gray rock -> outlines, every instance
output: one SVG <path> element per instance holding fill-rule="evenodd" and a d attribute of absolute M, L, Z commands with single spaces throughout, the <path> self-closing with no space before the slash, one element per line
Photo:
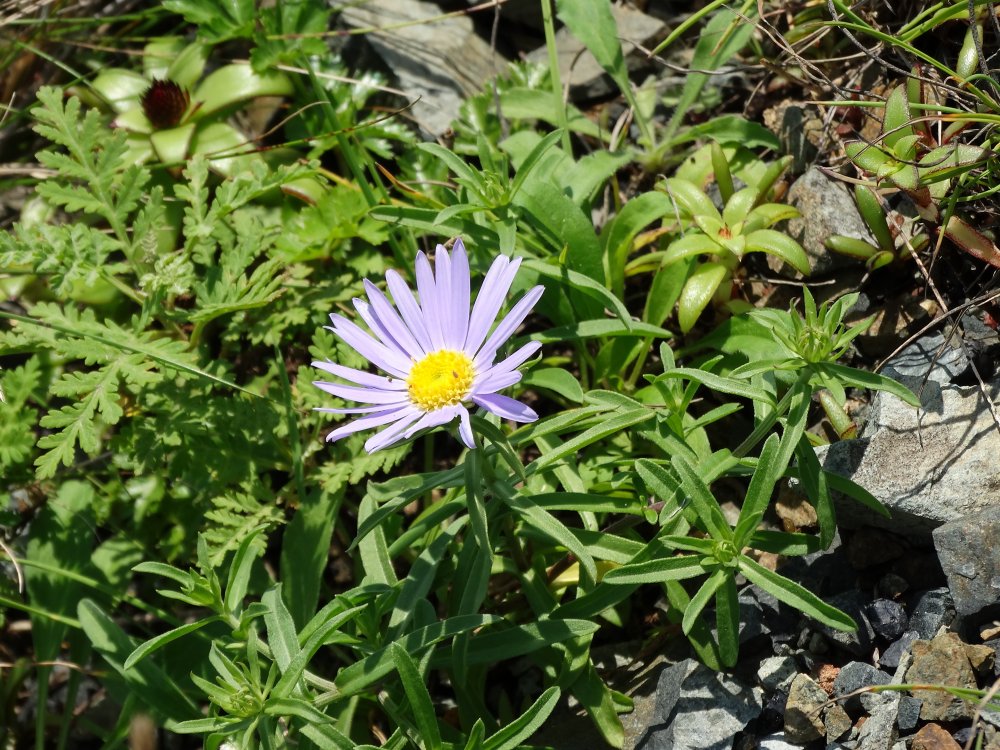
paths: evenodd
<path fill-rule="evenodd" d="M 820 624 L 819 628 L 828 639 L 844 648 L 856 656 L 866 656 L 871 652 L 874 636 L 874 632 L 864 613 L 864 607 L 867 603 L 867 597 L 860 591 L 856 589 L 842 592 L 832 597 L 823 598 L 827 603 L 839 609 L 852 617 L 858 625 L 858 630 L 847 632 L 838 630 L 826 625 Z"/>
<path fill-rule="evenodd" d="M 947 522 L 978 513 L 994 505 L 1000 486 L 1000 434 L 987 405 L 976 388 L 934 384 L 923 391 L 921 410 L 911 407 L 892 395 L 877 393 L 872 402 L 869 421 L 860 439 L 842 441 L 816 449 L 821 463 L 827 470 L 850 478 L 885 504 L 892 516 L 887 519 L 846 498 L 836 497 L 838 523 L 846 527 L 877 526 L 925 543 L 933 529 Z M 994 394 L 999 390 L 995 382 L 990 389 Z"/>
<path fill-rule="evenodd" d="M 921 639 L 928 640 L 934 637 L 942 627 L 950 624 L 954 618 L 955 614 L 954 604 L 950 591 L 943 587 L 920 592 L 913 603 L 909 625 L 909 629 L 916 632 Z"/>
<path fill-rule="evenodd" d="M 575 101 L 605 97 L 618 91 L 617 87 L 589 51 L 567 28 L 563 27 L 556 34 L 556 43 L 561 81 L 564 85 L 569 84 L 571 96 Z M 622 49 L 627 65 L 632 72 L 649 66 L 649 60 L 637 45 L 649 48 L 666 35 L 667 27 L 665 23 L 629 6 L 611 5 L 617 26 L 617 34 L 622 44 Z M 548 49 L 543 46 L 529 53 L 527 59 L 532 62 L 548 64 Z"/>
<path fill-rule="evenodd" d="M 945 385 L 950 383 L 968 368 L 969 362 L 962 348 L 946 341 L 945 337 L 941 332 L 922 337 L 908 346 L 886 363 L 882 373 L 905 384 L 917 393 L 927 383 Z"/>
<path fill-rule="evenodd" d="M 783 732 L 777 732 L 760 738 L 758 746 L 759 750 L 801 750 L 801 745 L 793 743 L 788 741 Z"/>
<path fill-rule="evenodd" d="M 908 654 L 913 642 L 921 636 L 916 631 L 908 630 L 896 641 L 891 644 L 881 655 L 879 661 L 880 666 L 890 670 L 895 670 L 899 665 L 903 656 Z"/>
<path fill-rule="evenodd" d="M 845 735 L 853 727 L 853 721 L 846 711 L 838 704 L 832 704 L 824 710 L 823 717 L 826 741 L 829 743 Z"/>
<path fill-rule="evenodd" d="M 655 723 L 636 746 L 637 750 L 730 750 L 734 736 L 761 712 L 763 694 L 760 688 L 752 688 L 724 673 L 716 673 L 691 658 L 664 670 L 659 680 Z"/>
<path fill-rule="evenodd" d="M 897 716 L 897 725 L 900 730 L 905 731 L 909 731 L 915 729 L 918 723 L 922 703 L 919 699 L 909 695 L 901 695 L 899 705 Z"/>
<path fill-rule="evenodd" d="M 899 695 L 887 694 L 885 698 L 872 712 L 862 726 L 858 736 L 858 750 L 890 750 L 896 742 L 898 738 L 896 723 L 899 701 Z"/>
<path fill-rule="evenodd" d="M 859 265 L 858 261 L 828 250 L 824 243 L 832 235 L 842 235 L 874 242 L 858 211 L 853 195 L 841 181 L 828 177 L 813 166 L 792 184 L 787 193 L 786 202 L 800 210 L 801 217 L 789 221 L 786 228 L 787 233 L 799 242 L 809 257 L 813 275 L 823 274 L 841 268 Z M 782 263 L 772 264 L 772 257 L 767 255 L 768 262 L 774 271 L 782 271 Z"/>
<path fill-rule="evenodd" d="M 784 725 L 785 736 L 792 742 L 802 744 L 825 736 L 825 729 L 821 714 L 822 708 L 828 699 L 827 693 L 807 675 L 798 674 L 792 682 L 785 708 Z"/>
<path fill-rule="evenodd" d="M 833 688 L 834 697 L 841 697 L 868 686 L 888 684 L 891 679 L 890 675 L 866 663 L 854 661 L 843 666 L 834 681 Z M 865 699 L 869 698 L 873 694 L 864 694 L 849 698 L 844 703 L 845 708 L 852 713 L 859 713 L 863 705 L 868 710 Z"/>
<path fill-rule="evenodd" d="M 358 28 L 387 28 L 367 33 L 365 37 L 396 77 L 400 86 L 414 101 L 411 111 L 423 130 L 433 135 L 444 133 L 458 115 L 460 106 L 466 96 L 479 92 L 487 81 L 506 67 L 507 61 L 474 32 L 471 18 L 463 15 L 442 18 L 440 6 L 419 0 L 367 0 L 362 4 L 347 4 L 341 10 L 341 16 L 348 25 Z"/>
<path fill-rule="evenodd" d="M 958 614 L 964 616 L 976 615 L 983 609 L 1000 603 L 1000 548 L 996 545 L 1000 537 L 1000 501 L 994 500 L 995 505 L 979 513 L 949 522 L 934 530 L 933 539 Z"/>
<path fill-rule="evenodd" d="M 889 641 L 896 641 L 907 629 L 908 619 L 903 605 L 896 601 L 882 598 L 874 601 L 865 606 L 865 614 L 877 634 Z"/>
<path fill-rule="evenodd" d="M 775 656 L 763 659 L 757 672 L 758 679 L 765 690 L 771 692 L 776 690 L 787 691 L 797 673 L 797 667 L 795 659 L 790 656 Z"/>

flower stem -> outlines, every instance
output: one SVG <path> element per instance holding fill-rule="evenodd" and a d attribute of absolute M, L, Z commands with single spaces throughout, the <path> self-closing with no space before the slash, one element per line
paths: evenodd
<path fill-rule="evenodd" d="M 555 36 L 552 8 L 552 0 L 543 0 L 542 5 L 543 24 L 549 61 L 550 74 L 552 85 L 556 120 L 562 131 L 562 145 L 564 152 L 568 155 L 572 155 L 572 148 L 568 126 L 568 120 L 565 103 L 563 101 L 562 87 Z"/>

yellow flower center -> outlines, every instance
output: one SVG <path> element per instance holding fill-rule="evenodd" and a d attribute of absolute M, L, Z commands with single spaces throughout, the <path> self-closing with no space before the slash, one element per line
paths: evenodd
<path fill-rule="evenodd" d="M 451 350 L 439 350 L 429 354 L 414 364 L 407 379 L 408 391 L 411 402 L 425 412 L 460 403 L 468 394 L 475 376 L 475 370 L 471 358 L 463 352 Z"/>

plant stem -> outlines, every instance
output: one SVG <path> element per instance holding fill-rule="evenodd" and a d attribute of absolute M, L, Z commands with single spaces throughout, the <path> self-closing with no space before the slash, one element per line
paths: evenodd
<path fill-rule="evenodd" d="M 562 87 L 555 36 L 552 8 L 552 0 L 542 0 L 542 11 L 544 30 L 548 55 L 553 94 L 553 99 L 557 123 L 562 130 L 562 147 L 567 155 L 572 155 L 572 148 L 568 126 L 568 119 L 565 105 L 563 101 Z"/>
<path fill-rule="evenodd" d="M 765 417 L 761 421 L 752 432 L 731 454 L 736 458 L 745 457 L 760 441 L 766 437 L 777 422 L 786 413 L 793 398 L 801 389 L 806 388 L 806 384 L 811 373 L 807 370 L 800 373 L 796 381 L 786 392 L 772 411 Z"/>

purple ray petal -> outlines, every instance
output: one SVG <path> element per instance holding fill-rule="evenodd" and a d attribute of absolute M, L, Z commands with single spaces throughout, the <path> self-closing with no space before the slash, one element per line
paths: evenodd
<path fill-rule="evenodd" d="M 395 404 L 406 399 L 405 394 L 397 390 L 385 391 L 373 388 L 351 386 L 323 381 L 314 381 L 313 385 L 337 397 L 362 403 L 379 404 Z"/>
<path fill-rule="evenodd" d="M 544 292 L 544 287 L 538 285 L 527 292 L 501 321 L 474 358 L 474 364 L 478 367 L 492 362 L 498 349 L 512 336 Z"/>
<path fill-rule="evenodd" d="M 516 370 L 512 372 L 491 372 L 472 388 L 472 396 L 490 394 L 511 386 L 519 382 L 522 378 L 522 373 Z"/>
<path fill-rule="evenodd" d="M 468 258 L 464 244 L 460 238 L 455 241 L 451 255 L 451 296 L 448 307 L 451 315 L 451 327 L 453 339 L 447 343 L 450 348 L 457 350 L 463 350 L 467 334 L 470 315 L 470 276 Z"/>
<path fill-rule="evenodd" d="M 404 401 L 396 405 L 389 405 L 381 404 L 369 406 L 348 408 L 313 407 L 313 411 L 336 414 L 361 414 L 372 413 L 378 411 L 384 411 L 399 406 L 403 406 L 407 405 L 408 401 Z"/>
<path fill-rule="evenodd" d="M 429 260 L 423 252 L 418 252 L 415 264 L 415 270 L 422 316 L 430 338 L 433 350 L 443 348 L 441 318 L 438 305 L 440 298 Z"/>
<path fill-rule="evenodd" d="M 435 301 L 436 314 L 438 317 L 441 330 L 441 346 L 445 348 L 454 348 L 454 343 L 455 334 L 453 329 L 452 306 L 454 301 L 452 287 L 452 271 L 451 258 L 448 250 L 443 245 L 439 244 L 435 248 L 435 258 L 434 265 L 437 297 Z"/>
<path fill-rule="evenodd" d="M 413 407 L 408 405 L 403 408 L 382 410 L 366 417 L 355 419 L 335 429 L 327 435 L 326 440 L 331 442 L 359 431 L 388 424 L 406 418 Z"/>
<path fill-rule="evenodd" d="M 526 405 L 514 399 L 498 394 L 474 395 L 472 398 L 475 403 L 485 409 L 501 417 L 519 422 L 531 422 L 538 419 L 537 413 Z"/>
<path fill-rule="evenodd" d="M 392 337 L 411 358 L 419 359 L 427 353 L 419 344 L 382 291 L 366 279 L 364 282 L 371 309 L 374 314 Z"/>
<path fill-rule="evenodd" d="M 405 390 L 407 386 L 404 380 L 389 378 L 384 376 L 376 375 L 330 362 L 320 361 L 313 361 L 312 367 L 328 372 L 358 385 L 386 390 Z"/>
<path fill-rule="evenodd" d="M 471 450 L 475 449 L 476 445 L 471 423 L 470 416 L 468 410 L 462 407 L 460 414 L 459 434 L 463 443 Z"/>
<path fill-rule="evenodd" d="M 392 295 L 393 300 L 407 326 L 421 346 L 428 353 L 434 349 L 420 308 L 415 299 L 411 290 L 396 271 L 390 269 L 386 275 L 387 285 Z"/>
<path fill-rule="evenodd" d="M 330 329 L 340 338 L 364 357 L 381 369 L 389 373 L 405 380 L 408 375 L 411 363 L 402 353 L 390 349 L 360 329 L 357 325 L 338 314 L 331 314 L 330 317 L 334 324 Z"/>
<path fill-rule="evenodd" d="M 512 371 L 517 368 L 540 349 L 541 343 L 536 341 L 532 341 L 522 346 L 515 352 L 506 358 L 490 367 L 479 372 L 482 378 L 491 377 L 496 374 L 504 373 Z"/>
<path fill-rule="evenodd" d="M 441 408 L 434 411 L 426 413 L 405 431 L 404 438 L 410 438 L 421 430 L 438 426 L 448 423 L 458 416 L 463 407 L 455 405 Z"/>
<path fill-rule="evenodd" d="M 366 451 L 370 454 L 387 447 L 403 439 L 403 434 L 409 425 L 418 419 L 422 413 L 418 408 L 412 406 L 396 422 L 385 429 L 369 438 L 364 445 Z"/>
<path fill-rule="evenodd" d="M 509 290 L 521 262 L 520 257 L 512 260 L 500 255 L 493 262 L 481 286 L 472 310 L 464 350 L 473 353 L 478 351 L 492 326 Z"/>

